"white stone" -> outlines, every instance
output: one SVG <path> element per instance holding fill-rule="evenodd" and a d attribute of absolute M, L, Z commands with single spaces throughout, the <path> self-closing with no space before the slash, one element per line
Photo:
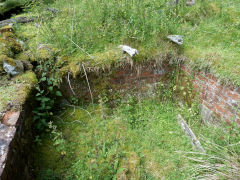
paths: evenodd
<path fill-rule="evenodd" d="M 195 0 L 187 0 L 186 4 L 187 6 L 191 6 L 195 5 Z"/>
<path fill-rule="evenodd" d="M 124 45 L 120 45 L 119 48 L 121 48 L 123 52 L 124 52 L 128 54 L 132 57 L 136 55 L 138 55 L 138 50 L 130 47 L 131 46 Z"/>
<path fill-rule="evenodd" d="M 170 35 L 166 37 L 173 42 L 174 42 L 179 45 L 183 45 L 183 40 L 182 36 L 178 35 Z"/>
<path fill-rule="evenodd" d="M 15 61 L 16 65 L 14 66 L 4 61 L 3 64 L 3 68 L 8 74 L 13 75 L 11 76 L 17 75 L 23 72 L 24 72 L 24 68 L 22 63 L 19 61 Z"/>

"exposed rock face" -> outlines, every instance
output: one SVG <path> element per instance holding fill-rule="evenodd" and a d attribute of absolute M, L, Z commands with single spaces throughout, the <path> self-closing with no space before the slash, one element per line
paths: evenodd
<path fill-rule="evenodd" d="M 46 8 L 46 10 L 52 12 L 54 15 L 58 13 L 60 11 L 58 9 L 52 8 Z"/>
<path fill-rule="evenodd" d="M 168 39 L 175 43 L 179 45 L 183 45 L 183 40 L 182 36 L 178 35 L 170 35 L 166 37 L 168 38 Z"/>
<path fill-rule="evenodd" d="M 11 57 L 15 57 L 18 53 L 21 53 L 23 49 L 22 50 L 21 44 L 23 44 L 24 43 L 20 40 L 16 40 L 14 34 L 13 35 L 14 30 L 12 26 L 10 25 L 0 28 L 0 31 L 2 35 L 2 38 L 0 38 L 0 74 L 4 74 L 4 72 L 5 72 L 12 76 L 18 75 L 24 72 L 24 70 L 31 70 L 33 67 L 29 61 L 23 59 L 17 60 L 12 59 Z M 17 56 L 20 57 L 22 56 Z"/>

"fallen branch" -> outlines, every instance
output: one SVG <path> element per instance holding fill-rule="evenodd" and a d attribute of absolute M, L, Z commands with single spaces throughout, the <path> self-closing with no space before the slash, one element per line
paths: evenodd
<path fill-rule="evenodd" d="M 192 145 L 196 148 L 195 149 L 203 153 L 205 152 L 205 151 L 201 145 L 200 141 L 198 140 L 193 132 L 188 125 L 184 120 L 180 114 L 178 114 L 178 122 L 181 126 L 183 130 L 190 140 Z"/>

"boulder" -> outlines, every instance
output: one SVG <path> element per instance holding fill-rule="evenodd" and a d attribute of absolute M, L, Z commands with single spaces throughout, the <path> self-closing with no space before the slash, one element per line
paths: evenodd
<path fill-rule="evenodd" d="M 168 39 L 175 43 L 179 45 L 183 45 L 183 40 L 182 36 L 178 35 L 170 35 L 166 37 L 168 38 Z"/>

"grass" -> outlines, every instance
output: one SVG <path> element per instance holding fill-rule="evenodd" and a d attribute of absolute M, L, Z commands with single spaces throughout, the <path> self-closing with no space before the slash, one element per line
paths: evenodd
<path fill-rule="evenodd" d="M 92 62 L 100 66 L 106 61 L 111 62 L 115 62 L 122 58 L 117 47 L 121 44 L 127 44 L 139 50 L 140 54 L 136 60 L 141 59 L 147 59 L 159 53 L 163 54 L 176 52 L 175 56 L 182 54 L 188 58 L 186 63 L 191 66 L 205 69 L 209 69 L 217 76 L 226 82 L 230 82 L 235 85 L 239 86 L 240 82 L 239 73 L 240 69 L 239 58 L 240 21 L 239 17 L 240 13 L 240 0 L 235 0 L 223 1 L 219 0 L 203 1 L 196 1 L 196 5 L 191 7 L 179 5 L 180 6 L 172 6 L 165 0 L 159 1 L 145 0 L 140 2 L 135 0 L 131 1 L 120 0 L 116 2 L 111 0 L 104 1 L 100 0 L 75 0 L 71 1 L 61 0 L 57 0 L 49 6 L 59 9 L 61 12 L 57 14 L 54 18 L 45 11 L 46 5 L 42 4 L 32 9 L 30 13 L 25 14 L 29 16 L 36 16 L 45 17 L 44 21 L 39 21 L 41 26 L 38 30 L 33 24 L 19 28 L 19 34 L 25 37 L 30 37 L 29 43 L 33 53 L 40 43 L 50 44 L 61 51 L 60 56 L 67 57 L 67 62 L 73 66 L 81 61 Z M 176 45 L 169 42 L 165 37 L 170 34 L 179 34 L 183 35 L 184 41 L 184 47 L 179 49 Z"/>
<path fill-rule="evenodd" d="M 70 106 L 63 112 L 54 118 L 52 120 L 50 127 L 51 134 L 46 134 L 41 143 L 35 149 L 35 168 L 36 175 L 38 180 L 47 179 L 128 179 L 187 179 L 195 175 L 197 171 L 193 167 L 197 167 L 197 163 L 191 159 L 193 150 L 189 141 L 180 127 L 177 122 L 177 113 L 181 112 L 198 137 L 204 136 L 220 146 L 224 146 L 238 142 L 240 137 L 238 133 L 230 133 L 220 128 L 207 127 L 201 124 L 200 117 L 198 113 L 194 107 L 181 110 L 174 105 L 171 101 L 163 101 L 159 98 L 140 100 L 129 98 L 129 100 L 112 109 L 108 108 L 105 104 L 100 101 L 98 105 L 86 107 Z M 213 156 L 217 153 L 221 155 L 225 155 L 226 151 L 218 151 L 208 148 L 206 139 L 200 139 L 207 153 Z M 214 166 L 215 161 L 210 161 L 212 166 Z M 239 151 L 234 157 L 239 157 Z M 197 158 L 201 156 L 193 156 Z M 178 153 L 180 151 L 185 153 Z"/>
<path fill-rule="evenodd" d="M 37 152 L 35 157 L 38 169 L 38 179 L 46 179 L 46 172 L 52 172 L 52 175 L 64 179 L 115 179 L 124 176 L 135 179 L 156 179 L 160 178 L 173 179 L 185 179 L 189 175 L 180 169 L 188 162 L 175 152 L 176 150 L 191 151 L 191 146 L 181 129 L 177 124 L 175 108 L 172 104 L 163 104 L 159 102 L 147 100 L 133 105 L 132 100 L 112 110 L 104 107 L 98 106 L 87 108 L 91 115 L 82 109 L 78 109 L 68 108 L 60 118 L 56 119 L 58 130 L 62 133 L 63 143 L 55 146 L 54 136 L 49 139 L 49 137 L 43 140 L 43 144 L 37 147 Z M 65 146 L 60 151 L 56 150 L 61 146 Z"/>

